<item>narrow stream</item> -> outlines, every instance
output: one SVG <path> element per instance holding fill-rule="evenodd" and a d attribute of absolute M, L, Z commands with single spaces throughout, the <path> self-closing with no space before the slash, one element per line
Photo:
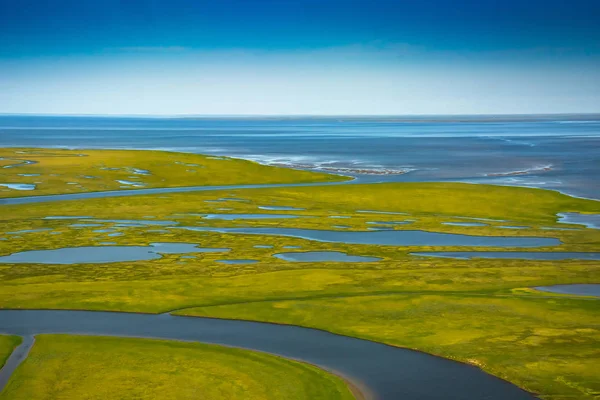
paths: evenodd
<path fill-rule="evenodd" d="M 204 186 L 173 187 L 161 188 L 137 189 L 131 189 L 110 191 L 90 192 L 66 194 L 31 196 L 8 198 L 4 198 L 0 199 L 0 205 L 10 205 L 40 203 L 57 201 L 89 199 L 93 198 L 124 197 L 142 195 L 204 191 L 269 188 L 301 187 L 357 184 L 362 183 L 360 179 L 354 179 L 345 181 L 329 182 L 298 183 L 266 184 L 248 184 L 238 185 Z"/>

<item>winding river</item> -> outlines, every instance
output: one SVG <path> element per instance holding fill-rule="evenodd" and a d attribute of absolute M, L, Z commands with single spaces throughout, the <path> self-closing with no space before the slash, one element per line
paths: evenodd
<path fill-rule="evenodd" d="M 487 374 L 475 367 L 423 353 L 350 337 L 336 335 L 323 331 L 301 327 L 242 321 L 180 316 L 86 311 L 0 310 L 0 332 L 28 337 L 36 334 L 53 333 L 139 337 L 203 342 L 243 348 L 265 352 L 310 363 L 348 378 L 365 391 L 366 397 L 381 400 L 415 399 L 424 400 L 471 400 L 475 399 L 498 400 L 516 400 L 535 399 L 532 395 L 507 382 Z M 13 371 L 1 371 L 6 375 Z"/>

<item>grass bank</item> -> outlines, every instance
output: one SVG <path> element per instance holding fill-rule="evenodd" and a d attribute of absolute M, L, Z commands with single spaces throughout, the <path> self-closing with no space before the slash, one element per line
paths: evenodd
<path fill-rule="evenodd" d="M 15 348 L 21 343 L 22 339 L 18 336 L 6 335 L 0 335 L 0 368 L 3 366 Z"/>
<path fill-rule="evenodd" d="M 544 399 L 596 399 L 600 391 L 600 380 L 596 367 L 600 362 L 600 316 L 599 301 L 594 299 L 494 296 L 465 296 L 461 294 L 400 294 L 374 296 L 346 297 L 292 301 L 261 302 L 183 310 L 177 314 L 283 323 L 317 328 L 337 333 L 419 350 L 475 365 L 495 375 L 514 383 Z"/>
<path fill-rule="evenodd" d="M 76 399 L 200 399 L 210 400 L 233 399 L 295 399 L 350 400 L 355 398 L 342 379 L 310 365 L 258 352 L 205 344 L 159 340 L 63 335 L 38 335 L 29 356 L 15 372 L 4 391 L 0 395 L 1 400 L 34 399 L 38 400 L 63 398 Z"/>

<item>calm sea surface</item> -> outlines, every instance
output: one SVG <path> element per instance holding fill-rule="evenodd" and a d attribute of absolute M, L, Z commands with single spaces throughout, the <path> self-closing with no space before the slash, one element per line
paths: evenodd
<path fill-rule="evenodd" d="M 0 116 L 0 146 L 41 147 L 158 149 L 232 156 L 255 160 L 267 164 L 343 173 L 360 177 L 366 181 L 458 181 L 548 188 L 583 197 L 600 198 L 600 115 L 559 115 L 553 116 L 504 116 L 352 117 L 178 118 L 51 117 L 33 116 Z"/>

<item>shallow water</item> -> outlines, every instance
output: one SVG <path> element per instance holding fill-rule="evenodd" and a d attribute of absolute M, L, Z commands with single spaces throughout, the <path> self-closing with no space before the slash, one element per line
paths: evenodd
<path fill-rule="evenodd" d="M 487 226 L 488 224 L 476 222 L 442 222 L 443 225 L 459 226 L 472 227 L 478 227 Z"/>
<path fill-rule="evenodd" d="M 10 378 L 15 369 L 25 360 L 29 353 L 34 343 L 34 337 L 31 335 L 27 335 L 22 338 L 22 342 L 15 348 L 6 361 L 4 365 L 0 370 L 0 393 L 4 389 Z"/>
<path fill-rule="evenodd" d="M 258 209 L 277 211 L 298 211 L 305 210 L 304 208 L 300 208 L 288 206 L 259 206 Z"/>
<path fill-rule="evenodd" d="M 24 191 L 29 191 L 37 189 L 35 184 L 29 184 L 9 183 L 0 183 L 0 186 L 15 190 Z"/>
<path fill-rule="evenodd" d="M 123 226 L 133 227 L 138 226 L 165 226 L 176 225 L 179 223 L 175 221 L 150 220 L 145 219 L 143 220 L 129 220 L 123 219 L 125 220 L 115 219 L 90 219 L 90 222 L 112 223 L 119 224 Z"/>
<path fill-rule="evenodd" d="M 411 253 L 409 254 L 414 256 L 429 257 L 464 259 L 483 258 L 490 259 L 513 259 L 536 260 L 600 260 L 600 253 L 588 252 L 492 252 L 482 251 L 480 252 L 421 252 Z"/>
<path fill-rule="evenodd" d="M 381 260 L 381 258 L 373 257 L 350 255 L 344 252 L 328 251 L 310 251 L 306 252 L 291 252 L 274 254 L 275 257 L 288 261 L 299 262 L 325 262 L 329 261 L 338 262 L 373 262 Z"/>
<path fill-rule="evenodd" d="M 545 286 L 535 287 L 537 290 L 555 293 L 567 294 L 587 296 L 593 296 L 600 297 L 600 284 L 564 284 L 566 285 L 561 285 Z"/>
<path fill-rule="evenodd" d="M 97 227 L 102 226 L 102 224 L 92 223 L 77 223 L 69 225 L 71 227 L 79 228 L 86 227 Z"/>
<path fill-rule="evenodd" d="M 134 168 L 130 168 L 131 172 L 138 175 L 151 175 L 150 171 L 142 169 Z"/>
<path fill-rule="evenodd" d="M 91 219 L 94 217 L 86 216 L 47 216 L 42 219 L 55 220 L 60 220 L 79 219 Z"/>
<path fill-rule="evenodd" d="M 200 252 L 226 252 L 230 250 L 225 248 L 199 248 L 196 244 L 184 243 L 152 243 L 148 246 L 92 246 L 63 248 L 48 250 L 39 250 L 20 252 L 0 257 L 0 263 L 25 263 L 58 264 L 107 263 L 130 261 L 149 260 L 161 258 L 161 254 L 180 254 Z M 107 236 L 114 236 L 114 234 L 110 234 Z"/>
<path fill-rule="evenodd" d="M 401 212 L 380 211 L 374 210 L 356 210 L 357 213 L 366 213 L 381 214 L 400 215 L 409 215 L 409 214 Z"/>
<path fill-rule="evenodd" d="M 279 214 L 205 214 L 203 218 L 211 220 L 248 220 L 271 219 L 291 219 L 300 218 L 302 217 L 297 215 Z"/>
<path fill-rule="evenodd" d="M 509 383 L 485 373 L 476 367 L 418 352 L 312 329 L 290 326 L 240 321 L 163 315 L 74 311 L 0 310 L 0 332 L 18 335 L 29 335 L 49 333 L 83 334 L 146 337 L 176 340 L 195 341 L 252 349 L 307 362 L 328 370 L 336 371 L 356 381 L 358 385 L 366 387 L 376 400 L 418 399 L 423 400 L 472 400 L 476 399 L 497 400 L 533 400 L 535 397 Z"/>
<path fill-rule="evenodd" d="M 589 228 L 596 229 L 600 229 L 600 214 L 585 214 L 572 212 L 570 213 L 558 213 L 559 223 L 563 223 L 583 225 Z"/>
<path fill-rule="evenodd" d="M 246 158 L 268 164 L 345 173 L 371 173 L 372 181 L 460 181 L 540 187 L 559 190 L 585 197 L 599 197 L 600 157 L 597 150 L 600 146 L 600 119 L 599 115 L 571 116 L 560 115 L 546 116 L 486 116 L 366 117 L 214 118 L 121 118 L 0 116 L 0 146 L 160 149 Z M 386 175 L 390 170 L 408 173 Z"/>
<path fill-rule="evenodd" d="M 552 238 L 526 237 L 507 237 L 475 236 L 412 230 L 351 231 L 302 229 L 290 228 L 228 228 L 206 227 L 194 227 L 188 226 L 175 228 L 188 230 L 240 234 L 270 235 L 299 238 L 324 242 L 359 244 L 370 244 L 396 246 L 467 246 L 528 247 L 557 246 L 561 243 L 558 239 Z"/>
<path fill-rule="evenodd" d="M 26 233 L 33 233 L 47 231 L 52 231 L 52 229 L 50 228 L 40 228 L 36 229 L 28 229 L 16 231 L 8 232 L 6 232 L 6 234 L 11 235 L 16 235 Z"/>
<path fill-rule="evenodd" d="M 116 180 L 116 182 L 120 183 L 120 184 L 129 186 L 138 187 L 142 187 L 146 186 L 145 184 L 141 182 L 137 182 L 124 180 Z"/>
<path fill-rule="evenodd" d="M 404 221 L 370 221 L 366 222 L 367 224 L 380 225 L 405 225 L 410 224 L 416 222 L 413 220 L 406 220 Z"/>

